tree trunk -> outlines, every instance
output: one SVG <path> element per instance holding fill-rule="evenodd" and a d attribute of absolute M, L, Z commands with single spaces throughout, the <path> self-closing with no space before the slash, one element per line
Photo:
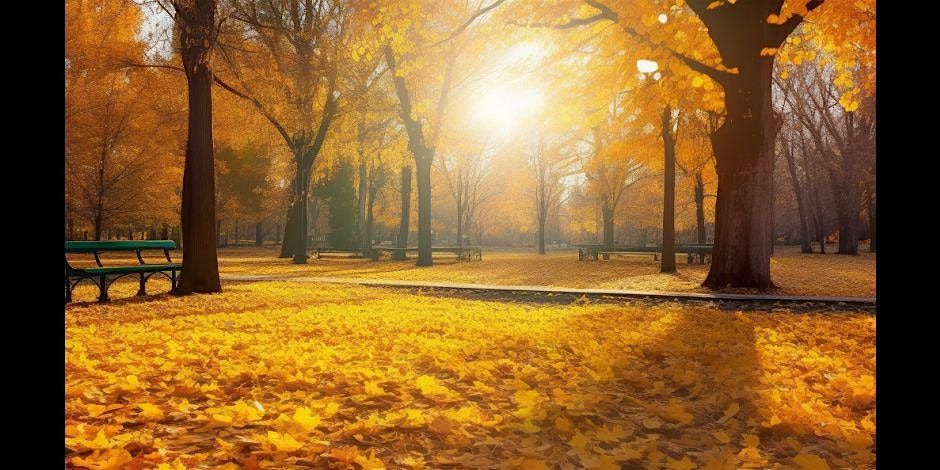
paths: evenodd
<path fill-rule="evenodd" d="M 869 251 L 875 254 L 876 250 L 876 205 L 874 197 L 870 197 L 867 202 L 867 208 L 869 223 L 870 240 Z"/>
<path fill-rule="evenodd" d="M 188 85 L 188 134 L 183 179 L 181 212 L 183 247 L 182 269 L 175 293 L 180 294 L 221 292 L 218 268 L 215 223 L 216 218 L 215 203 L 216 199 L 212 127 L 212 74 L 208 67 L 208 56 L 215 27 L 216 0 L 196 0 L 187 12 L 176 11 L 177 24 L 181 25 L 180 42 L 182 46 L 182 57 Z"/>
<path fill-rule="evenodd" d="M 545 229 L 546 221 L 543 217 L 538 220 L 537 245 L 538 254 L 542 255 L 546 255 L 545 244 Z"/>
<path fill-rule="evenodd" d="M 695 186 L 694 190 L 695 194 L 696 216 L 697 238 L 697 242 L 699 245 L 703 245 L 707 243 L 707 239 L 705 223 L 704 204 L 705 195 L 704 192 L 704 183 L 701 172 L 700 172 L 695 175 Z"/>
<path fill-rule="evenodd" d="M 787 163 L 788 170 L 797 204 L 798 211 L 800 222 L 801 244 L 801 253 L 812 253 L 812 248 L 810 242 L 810 238 L 808 225 L 807 210 L 803 196 L 803 192 L 800 186 L 795 160 L 792 149 L 787 141 L 783 140 L 784 153 Z"/>
<path fill-rule="evenodd" d="M 372 187 L 368 192 L 368 200 L 366 206 L 365 233 L 364 235 L 365 241 L 365 250 L 363 253 L 364 256 L 371 256 L 372 252 L 372 242 L 374 238 L 374 203 L 378 192 L 378 188 Z"/>
<path fill-rule="evenodd" d="M 433 266 L 433 261 L 431 251 L 431 183 L 430 179 L 431 165 L 431 159 L 429 155 L 424 155 L 416 159 L 416 171 L 418 191 L 418 259 L 416 263 L 417 266 Z"/>
<path fill-rule="evenodd" d="M 94 240 L 99 241 L 101 240 L 103 220 L 99 212 L 94 219 L 94 233 L 93 231 Z"/>
<path fill-rule="evenodd" d="M 168 225 L 164 224 L 161 229 L 161 231 L 160 236 L 162 240 L 169 240 L 169 229 Z"/>
<path fill-rule="evenodd" d="M 412 169 L 409 165 L 401 168 L 401 212 L 398 239 L 398 248 L 407 248 L 410 225 L 410 205 L 411 199 Z M 395 259 L 399 260 L 403 260 L 407 258 L 406 254 L 403 250 L 395 253 Z"/>
<path fill-rule="evenodd" d="M 278 258 L 292 258 L 296 248 L 296 234 L 297 232 L 296 227 L 297 223 L 296 218 L 296 212 L 297 208 L 294 201 L 290 201 L 286 215 L 283 234 L 282 238 L 281 251 Z"/>
<path fill-rule="evenodd" d="M 463 223 L 464 217 L 463 212 L 463 208 L 458 203 L 457 208 L 457 217 L 456 236 L 457 238 L 456 243 L 458 248 L 463 248 Z"/>
<path fill-rule="evenodd" d="M 238 218 L 236 217 L 234 221 L 234 237 L 233 244 L 238 247 L 239 242 L 240 230 Z"/>
<path fill-rule="evenodd" d="M 274 240 L 276 244 L 282 244 L 281 235 L 281 225 L 279 222 L 277 225 L 276 223 L 275 235 Z M 285 256 L 280 256 L 283 257 Z"/>
<path fill-rule="evenodd" d="M 216 222 L 216 230 L 217 244 L 223 247 L 227 245 L 227 239 L 224 238 L 225 236 L 222 231 L 222 222 L 220 218 Z"/>
<path fill-rule="evenodd" d="M 602 235 L 604 247 L 610 247 L 614 245 L 614 232 L 615 228 L 614 223 L 614 211 L 605 200 L 602 206 L 603 231 Z M 609 254 L 604 254 L 602 259 L 609 260 L 610 256 Z"/>
<path fill-rule="evenodd" d="M 367 257 L 370 250 L 371 252 L 371 244 L 368 238 L 366 224 L 366 210 L 368 187 L 368 172 L 364 161 L 364 157 L 360 151 L 360 161 L 358 169 L 358 173 L 359 183 L 358 187 L 357 224 L 360 250 L 363 255 Z"/>
<path fill-rule="evenodd" d="M 770 247 L 772 242 L 771 207 L 773 199 L 771 192 L 773 175 L 775 119 L 771 104 L 771 89 L 772 57 L 760 57 L 756 68 L 740 67 L 739 75 L 726 79 L 733 86 L 725 86 L 726 117 L 724 123 L 711 137 L 717 161 L 718 187 L 716 210 L 715 240 L 711 268 L 703 285 L 714 290 L 728 286 L 737 287 L 768 288 L 774 287 L 770 273 Z"/>
<path fill-rule="evenodd" d="M 308 193 L 309 173 L 300 160 L 298 160 L 295 187 L 296 221 L 294 229 L 295 233 L 293 256 L 293 264 L 306 264 L 308 258 L 307 255 L 307 203 Z"/>
<path fill-rule="evenodd" d="M 256 223 L 255 232 L 255 245 L 260 247 L 263 243 L 263 235 L 264 237 L 262 222 L 260 221 Z"/>
<path fill-rule="evenodd" d="M 664 159 L 665 163 L 664 176 L 664 199 L 663 222 L 663 238 L 661 262 L 661 272 L 666 273 L 676 272 L 675 250 L 675 182 L 676 175 L 675 142 L 672 132 L 672 106 L 666 106 L 663 111 L 661 122 L 661 132 L 664 145 Z"/>
<path fill-rule="evenodd" d="M 857 180 L 847 171 L 843 170 L 839 172 L 831 171 L 830 176 L 835 202 L 839 227 L 839 245 L 838 254 L 858 255 L 858 226 L 860 211 L 859 193 Z"/>

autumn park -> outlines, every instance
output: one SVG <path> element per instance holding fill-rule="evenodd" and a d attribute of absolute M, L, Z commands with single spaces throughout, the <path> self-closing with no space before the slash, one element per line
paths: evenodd
<path fill-rule="evenodd" d="M 65 0 L 65 469 L 711 469 L 768 468 L 816 470 L 875 468 L 876 203 L 875 0 Z"/>

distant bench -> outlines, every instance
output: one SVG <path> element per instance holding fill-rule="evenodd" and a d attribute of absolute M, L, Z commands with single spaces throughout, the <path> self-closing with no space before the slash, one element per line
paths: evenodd
<path fill-rule="evenodd" d="M 311 256 L 315 259 L 320 259 L 324 257 L 328 257 L 334 255 L 351 255 L 347 257 L 354 258 L 359 258 L 363 257 L 361 250 L 347 250 L 337 249 L 319 248 L 315 248 L 311 250 Z"/>
<path fill-rule="evenodd" d="M 610 255 L 641 254 L 653 254 L 654 260 L 658 260 L 662 250 L 661 246 L 646 247 L 644 246 L 623 246 L 592 244 L 584 244 L 580 245 L 574 245 L 579 247 L 579 260 L 597 260 L 601 257 L 608 259 Z M 686 253 L 688 264 L 692 264 L 697 257 L 700 265 L 710 261 L 712 252 L 712 245 L 676 245 L 675 250 L 676 253 Z"/>
<path fill-rule="evenodd" d="M 178 277 L 177 273 L 181 271 L 182 263 L 173 263 L 168 251 L 177 249 L 173 240 L 147 240 L 143 241 L 127 240 L 125 241 L 65 241 L 65 275 L 66 303 L 71 302 L 71 293 L 75 286 L 83 280 L 89 280 L 97 286 L 99 291 L 99 302 L 109 301 L 108 289 L 113 282 L 122 277 L 136 274 L 139 278 L 139 289 L 136 295 L 146 296 L 146 283 L 152 275 L 159 273 L 171 280 L 171 292 L 176 286 Z M 139 265 L 104 266 L 98 254 L 104 252 L 135 252 Z M 93 254 L 97 267 L 77 268 L 71 265 L 68 258 L 69 253 L 76 254 Z M 149 264 L 142 258 L 143 250 L 162 250 L 167 263 Z"/>
<path fill-rule="evenodd" d="M 482 260 L 482 250 L 478 247 L 431 247 L 431 253 L 452 253 L 456 255 L 457 259 L 461 261 Z M 405 259 L 407 252 L 418 252 L 418 248 L 414 247 L 408 248 L 402 248 L 379 245 L 372 247 L 372 251 L 371 258 L 375 261 L 384 258 Z"/>

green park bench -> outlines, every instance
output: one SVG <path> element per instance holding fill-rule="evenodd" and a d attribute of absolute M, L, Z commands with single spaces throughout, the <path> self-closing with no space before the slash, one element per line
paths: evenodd
<path fill-rule="evenodd" d="M 662 250 L 662 246 L 612 246 L 597 244 L 580 244 L 582 245 L 575 245 L 579 247 L 579 260 L 597 260 L 603 257 L 606 259 L 611 255 L 642 254 L 653 254 L 654 260 L 658 260 Z M 688 264 L 692 264 L 697 256 L 699 260 L 700 264 L 705 264 L 706 260 L 709 259 L 712 253 L 712 245 L 676 245 L 675 252 L 687 254 L 687 260 Z"/>
<path fill-rule="evenodd" d="M 171 291 L 176 287 L 178 275 L 182 268 L 182 263 L 173 263 L 168 251 L 177 249 L 173 240 L 124 240 L 120 241 L 65 241 L 65 272 L 66 303 L 71 302 L 71 294 L 76 285 L 87 278 L 99 288 L 99 302 L 108 302 L 108 289 L 117 279 L 136 274 L 139 278 L 138 296 L 146 296 L 146 283 L 152 275 L 160 273 L 171 280 Z M 99 254 L 105 252 L 135 252 L 139 265 L 103 266 Z M 93 254 L 97 267 L 77 268 L 71 265 L 68 258 L 68 254 Z M 141 253 L 145 250 L 162 250 L 167 263 L 152 264 L 146 263 Z"/>
<path fill-rule="evenodd" d="M 431 253 L 454 253 L 459 261 L 463 261 L 482 260 L 482 250 L 478 247 L 431 247 Z M 393 247 L 385 245 L 373 245 L 371 257 L 375 262 L 381 258 L 403 259 L 408 252 L 417 252 L 418 248 L 414 247 L 408 248 Z"/>

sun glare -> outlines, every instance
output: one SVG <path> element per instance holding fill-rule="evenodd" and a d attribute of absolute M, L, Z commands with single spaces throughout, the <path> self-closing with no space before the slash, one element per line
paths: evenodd
<path fill-rule="evenodd" d="M 475 103 L 473 111 L 474 119 L 483 124 L 495 127 L 500 131 L 506 133 L 514 129 L 520 121 L 538 111 L 544 102 L 541 92 L 535 89 L 512 89 L 504 87 L 498 87 L 492 89 Z"/>

